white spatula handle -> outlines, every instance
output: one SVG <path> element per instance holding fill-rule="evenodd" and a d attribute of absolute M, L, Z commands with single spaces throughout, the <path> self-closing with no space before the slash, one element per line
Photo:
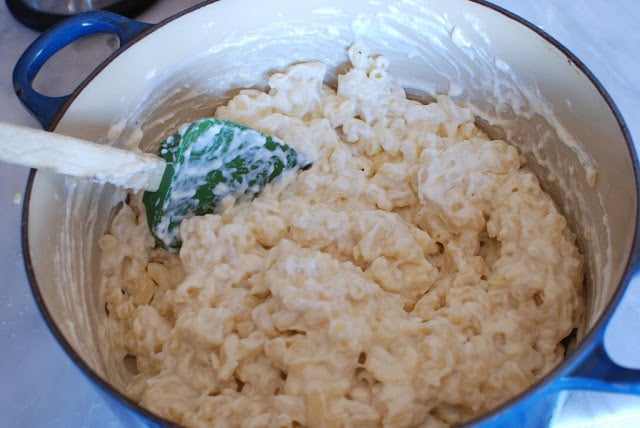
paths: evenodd
<path fill-rule="evenodd" d="M 40 169 L 44 169 L 63 174 L 79 177 L 87 177 L 99 182 L 108 182 L 124 188 L 155 191 L 159 186 L 166 164 L 164 160 L 152 154 L 134 152 L 41 130 L 0 122 L 0 161 Z"/>

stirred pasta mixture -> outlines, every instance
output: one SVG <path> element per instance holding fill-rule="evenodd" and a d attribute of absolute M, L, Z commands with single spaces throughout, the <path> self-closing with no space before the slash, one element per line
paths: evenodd
<path fill-rule="evenodd" d="M 278 137 L 313 160 L 312 168 L 282 177 L 251 201 L 226 204 L 220 213 L 183 220 L 180 231 L 183 243 L 178 255 L 157 247 L 147 227 L 144 209 L 137 195 L 120 209 L 100 243 L 108 314 L 107 335 L 111 345 L 132 372 L 125 394 L 155 413 L 185 426 L 308 427 L 436 427 L 454 425 L 486 412 L 528 387 L 564 359 L 563 341 L 578 324 L 581 305 L 582 259 L 564 218 L 524 163 L 516 148 L 505 141 L 492 140 L 475 125 L 472 112 L 442 95 L 426 105 L 410 99 L 387 73 L 387 61 L 354 44 L 348 52 L 353 67 L 338 77 L 336 90 L 324 85 L 326 66 L 319 62 L 300 63 L 270 77 L 268 91 L 243 90 L 215 113 Z"/>

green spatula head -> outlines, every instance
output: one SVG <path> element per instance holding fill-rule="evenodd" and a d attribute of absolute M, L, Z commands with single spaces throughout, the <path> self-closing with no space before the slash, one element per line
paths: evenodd
<path fill-rule="evenodd" d="M 182 219 L 216 212 L 221 201 L 228 196 L 236 198 L 254 196 L 285 171 L 306 167 L 310 165 L 296 150 L 275 138 L 235 122 L 214 118 L 207 118 L 190 123 L 161 143 L 158 154 L 167 164 L 159 189 L 155 192 L 144 192 L 143 201 L 146 208 L 149 227 L 159 244 L 174 252 L 180 247 L 179 226 Z"/>

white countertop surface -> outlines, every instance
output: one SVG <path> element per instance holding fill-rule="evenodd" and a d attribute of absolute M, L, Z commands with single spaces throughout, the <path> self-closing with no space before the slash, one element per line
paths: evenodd
<path fill-rule="evenodd" d="M 48 330 L 33 300 L 23 266 L 20 235 L 21 201 L 15 199 L 24 192 L 28 172 L 26 168 L 0 164 L 0 326 L 0 427 L 123 427 L 97 393 L 94 386 L 70 360 Z M 543 0 L 495 0 L 494 3 L 512 11 L 539 26 L 566 46 L 586 64 L 609 92 L 625 118 L 637 147 L 640 139 L 640 3 L 636 0 L 575 0 L 565 1 Z M 555 426 L 570 427 L 640 427 L 640 397 L 597 393 L 572 392 L 555 420 Z M 24 109 L 13 92 L 11 74 L 18 57 L 39 34 L 21 26 L 9 13 L 3 0 L 0 5 L 0 121 L 38 127 L 38 123 Z M 607 333 L 610 354 L 615 360 L 634 367 L 640 367 L 640 279 L 631 285 Z M 105 51 L 82 42 L 64 51 L 64 60 L 52 59 L 41 82 L 42 88 L 57 88 L 59 96 L 72 89 L 100 60 Z M 192 0 L 161 0 L 138 19 L 152 24 L 182 9 L 200 2 Z"/>

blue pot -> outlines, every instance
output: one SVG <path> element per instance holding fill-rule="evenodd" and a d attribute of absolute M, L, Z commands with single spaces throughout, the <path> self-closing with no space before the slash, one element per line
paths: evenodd
<path fill-rule="evenodd" d="M 25 52 L 14 69 L 14 85 L 19 98 L 45 128 L 91 140 L 102 141 L 114 124 L 150 124 L 144 133 L 158 132 L 157 119 L 173 109 L 178 112 L 164 126 L 181 121 L 179 106 L 194 93 L 205 94 L 206 102 L 193 101 L 197 111 L 222 99 L 227 89 L 262 83 L 266 72 L 301 60 L 320 60 L 334 67 L 347 60 L 343 53 L 355 37 L 366 42 L 374 52 L 383 53 L 395 66 L 393 73 L 411 93 L 448 92 L 511 124 L 498 121 L 536 168 L 560 174 L 560 180 L 541 180 L 570 220 L 586 260 L 584 319 L 569 346 L 565 360 L 533 386 L 468 426 L 548 426 L 564 393 L 577 389 L 640 395 L 640 371 L 620 367 L 610 360 L 604 347 L 604 332 L 630 281 L 638 271 L 640 252 L 638 224 L 638 159 L 626 125 L 608 93 L 580 60 L 543 31 L 513 14 L 483 1 L 434 1 L 430 3 L 383 1 L 374 4 L 364 0 L 350 2 L 313 0 L 297 4 L 283 1 L 261 2 L 224 0 L 204 3 L 180 15 L 153 26 L 105 12 L 90 12 L 65 20 L 42 35 Z M 23 216 L 24 256 L 32 290 L 46 321 L 59 342 L 84 373 L 94 381 L 130 426 L 169 424 L 126 398 L 120 391 L 122 380 L 108 365 L 108 351 L 97 339 L 104 316 L 94 270 L 97 257 L 95 243 L 106 227 L 111 209 L 124 195 L 116 189 L 89 183 L 69 183 L 52 173 L 31 172 Z M 31 84 L 39 70 L 58 50 L 78 39 L 96 33 L 115 33 L 121 47 L 69 96 L 49 97 L 36 92 Z M 520 85 L 546 101 L 539 110 L 526 91 L 506 94 L 487 83 L 499 78 L 506 87 Z M 532 142 L 540 132 L 553 131 L 543 147 L 544 161 L 540 163 Z M 527 103 L 538 115 L 520 114 L 522 105 L 496 111 L 514 101 Z M 586 157 L 597 166 L 597 181 L 585 169 Z M 385 31 L 384 23 L 391 20 L 401 32 Z M 578 150 L 564 140 L 565 132 L 577 140 Z M 422 24 L 419 28 L 409 26 L 407 16 Z M 318 13 L 332 9 L 343 11 L 339 14 Z M 284 25 L 274 33 L 274 22 Z M 292 25 L 301 31 L 288 33 Z M 390 15 L 389 3 L 397 8 Z M 189 86 L 189 94 L 179 91 Z"/>

